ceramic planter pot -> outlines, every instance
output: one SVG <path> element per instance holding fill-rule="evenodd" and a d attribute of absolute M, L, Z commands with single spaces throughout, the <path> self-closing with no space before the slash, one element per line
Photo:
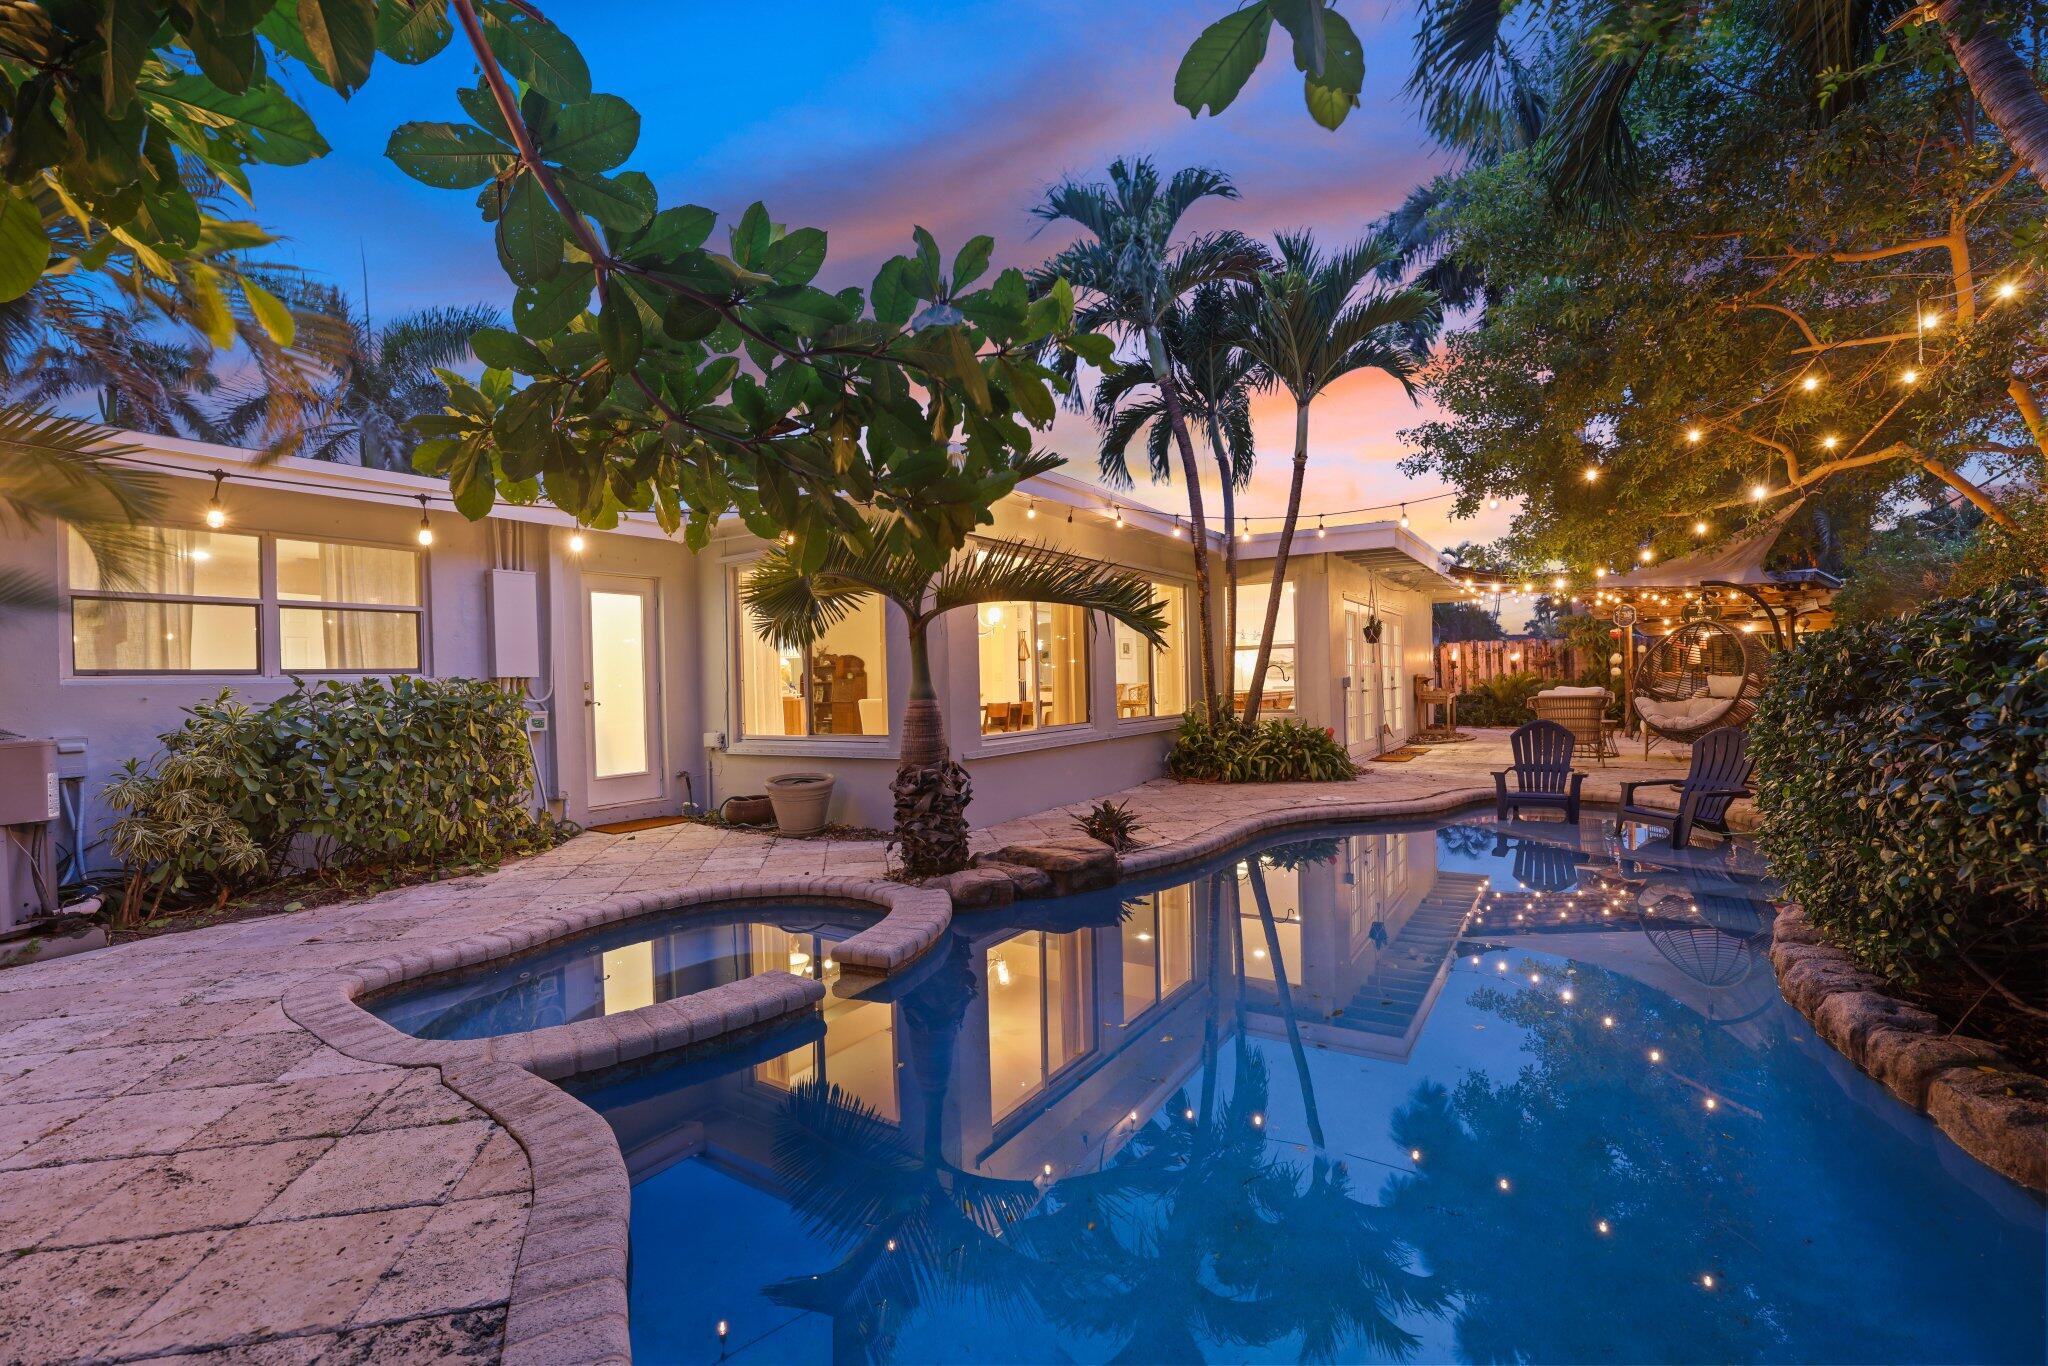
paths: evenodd
<path fill-rule="evenodd" d="M 759 825 L 768 823 L 774 816 L 773 806 L 767 795 L 737 795 L 727 799 L 720 807 L 720 813 L 728 823 L 742 825 Z"/>
<path fill-rule="evenodd" d="M 778 829 L 785 834 L 811 834 L 823 829 L 827 823 L 827 813 L 836 782 L 832 775 L 814 772 L 778 774 L 765 781 Z"/>

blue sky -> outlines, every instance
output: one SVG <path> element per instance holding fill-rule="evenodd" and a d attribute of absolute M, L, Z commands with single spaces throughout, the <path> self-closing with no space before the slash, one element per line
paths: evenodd
<path fill-rule="evenodd" d="M 1413 32 L 1411 7 L 1384 0 L 1347 0 L 1343 7 L 1367 45 L 1364 105 L 1334 134 L 1311 123 L 1301 105 L 1299 80 L 1278 48 L 1241 99 L 1220 117 L 1191 120 L 1170 98 L 1178 56 L 1225 0 L 1002 0 L 945 4 L 808 2 L 707 5 L 691 1 L 667 6 L 552 2 L 545 10 L 579 42 L 598 88 L 628 98 L 644 116 L 634 167 L 654 177 L 664 203 L 699 202 L 730 216 L 761 198 L 780 222 L 824 228 L 830 237 L 826 284 L 867 283 L 880 260 L 907 248 L 912 224 L 929 226 L 949 252 L 976 232 L 997 238 L 997 264 L 1033 265 L 1066 241 L 1060 230 L 1039 228 L 1027 210 L 1047 185 L 1068 174 L 1098 175 L 1115 155 L 1152 155 L 1165 167 L 1210 164 L 1234 177 L 1244 198 L 1194 215 L 1192 227 L 1235 226 L 1261 235 L 1305 225 L 1334 240 L 1353 238 L 1441 162 L 1400 95 Z M 390 128 L 408 119 L 460 118 L 452 91 L 474 79 L 460 44 L 421 68 L 381 62 L 369 85 L 346 104 L 302 75 L 294 86 L 335 149 L 312 166 L 267 171 L 256 178 L 257 217 L 287 238 L 272 254 L 360 289 L 365 272 L 378 317 L 437 304 L 506 303 L 510 293 L 469 193 L 431 190 L 406 178 L 381 155 Z M 1362 375 L 1342 383 L 1315 409 L 1311 512 L 1437 491 L 1399 475 L 1397 431 L 1422 415 L 1391 380 Z M 1245 504 L 1253 514 L 1283 509 L 1292 418 L 1284 399 L 1269 398 L 1256 411 L 1263 469 Z M 1411 509 L 1417 529 L 1440 545 L 1498 534 L 1497 517 L 1447 525 L 1440 503 Z M 1085 473 L 1093 469 L 1093 434 L 1084 420 L 1063 416 L 1049 443 Z M 1171 488 L 1140 489 L 1141 497 L 1169 508 L 1182 501 Z"/>

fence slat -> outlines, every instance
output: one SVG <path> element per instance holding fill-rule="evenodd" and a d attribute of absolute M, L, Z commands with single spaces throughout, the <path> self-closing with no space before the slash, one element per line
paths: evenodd
<path fill-rule="evenodd" d="M 1435 654 L 1435 682 L 1455 693 L 1470 691 L 1495 678 L 1516 673 L 1532 673 L 1547 681 L 1569 681 L 1577 675 L 1576 651 L 1561 641 L 1544 639 L 1513 639 L 1448 643 L 1437 646 Z"/>

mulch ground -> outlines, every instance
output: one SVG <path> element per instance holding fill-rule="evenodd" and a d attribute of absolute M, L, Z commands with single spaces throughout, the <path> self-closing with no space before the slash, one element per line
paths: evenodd
<path fill-rule="evenodd" d="M 1988 1041 L 2000 1048 L 2014 1064 L 2038 1075 L 2048 1076 L 2048 1022 L 2013 1005 L 1980 978 L 1965 971 L 1943 976 L 1929 975 L 1913 986 L 1890 985 L 1888 993 L 1934 1014 L 1955 1033 Z M 2029 994 L 2025 984 L 2007 983 L 2024 998 Z M 2035 997 L 2048 1000 L 2048 991 L 2035 991 Z"/>

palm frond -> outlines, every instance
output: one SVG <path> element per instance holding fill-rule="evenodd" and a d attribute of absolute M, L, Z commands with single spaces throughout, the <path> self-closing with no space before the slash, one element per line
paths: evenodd
<path fill-rule="evenodd" d="M 780 544 L 759 560 L 741 587 L 741 601 L 763 633 L 778 647 L 796 648 L 814 644 L 826 631 L 849 616 L 871 593 L 890 599 L 910 615 L 917 615 L 930 573 L 883 528 L 877 528 L 866 549 L 857 549 L 836 538 L 826 547 L 821 565 L 806 571 L 801 547 Z"/>
<path fill-rule="evenodd" d="M 38 411 L 15 403 L 0 403 L 0 521 L 28 531 L 52 521 L 72 527 L 92 554 L 105 582 L 122 585 L 132 577 L 137 523 L 156 514 L 162 500 L 159 482 L 148 473 L 117 463 L 136 448 L 118 442 L 117 434 L 100 424 Z M 53 598 L 48 586 L 17 572 L 0 585 L 0 610 L 47 606 Z"/>
<path fill-rule="evenodd" d="M 977 546 L 950 561 L 934 579 L 931 600 L 933 613 L 994 602 L 1025 601 L 1071 606 L 1107 615 L 1137 631 L 1154 645 L 1164 644 L 1165 606 L 1154 598 L 1152 583 L 1138 575 L 1036 543 L 999 541 Z"/>

